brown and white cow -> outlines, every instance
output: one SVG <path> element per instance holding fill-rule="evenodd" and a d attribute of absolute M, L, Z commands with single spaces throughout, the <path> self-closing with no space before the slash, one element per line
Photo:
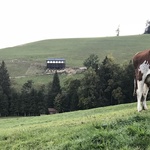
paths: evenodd
<path fill-rule="evenodd" d="M 136 93 L 137 99 L 137 109 L 139 112 L 143 109 L 147 110 L 146 100 L 150 85 L 150 50 L 147 50 L 140 52 L 136 54 L 135 55 L 133 58 L 133 63 L 135 71 L 134 88 L 134 96 Z"/>

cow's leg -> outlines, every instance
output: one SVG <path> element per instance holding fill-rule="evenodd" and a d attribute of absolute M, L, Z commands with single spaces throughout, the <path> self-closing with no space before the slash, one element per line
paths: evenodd
<path fill-rule="evenodd" d="M 144 84 L 143 89 L 143 94 L 142 105 L 143 109 L 147 110 L 145 109 L 147 109 L 146 100 L 149 89 L 150 88 L 146 85 L 148 84 Z"/>
<path fill-rule="evenodd" d="M 136 95 L 137 93 L 137 109 L 139 113 L 142 109 L 141 103 L 143 92 L 143 87 L 144 83 L 141 81 L 137 81 L 137 88 L 138 86 L 137 90 Z"/>
<path fill-rule="evenodd" d="M 136 94 L 136 87 L 137 89 L 136 84 L 136 79 L 134 79 L 134 89 L 133 96 L 137 95 Z"/>
<path fill-rule="evenodd" d="M 144 80 L 143 94 L 143 103 L 142 101 L 143 109 L 147 110 L 145 109 L 147 109 L 146 100 L 149 89 L 150 85 L 150 75 L 149 73 L 146 77 L 145 82 Z"/>

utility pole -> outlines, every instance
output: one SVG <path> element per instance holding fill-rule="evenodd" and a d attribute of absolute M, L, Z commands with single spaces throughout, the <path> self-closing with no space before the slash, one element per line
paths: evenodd
<path fill-rule="evenodd" d="M 120 32 L 120 25 L 119 25 L 116 31 L 117 32 L 117 36 L 119 36 Z"/>

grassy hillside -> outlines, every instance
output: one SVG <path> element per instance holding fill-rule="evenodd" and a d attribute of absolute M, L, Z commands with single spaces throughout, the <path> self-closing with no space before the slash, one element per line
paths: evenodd
<path fill-rule="evenodd" d="M 28 71 L 29 67 L 33 67 L 35 65 L 45 65 L 45 60 L 48 58 L 58 57 L 59 58 L 65 58 L 67 62 L 67 66 L 82 66 L 84 60 L 92 53 L 97 54 L 102 62 L 102 60 L 103 60 L 106 55 L 111 54 L 113 55 L 117 62 L 119 62 L 123 63 L 123 62 L 131 60 L 134 54 L 139 51 L 150 48 L 150 35 L 140 35 L 138 36 L 129 36 L 115 37 L 93 38 L 71 39 L 65 39 L 47 40 L 31 43 L 23 45 L 10 48 L 2 49 L 0 51 L 0 60 L 4 60 L 6 61 L 10 71 L 12 75 L 24 75 Z"/>
<path fill-rule="evenodd" d="M 116 149 L 133 150 L 144 150 L 150 149 L 150 114 L 150 110 L 139 113 L 136 110 L 136 103 L 132 104 L 126 104 L 122 105 L 105 107 L 101 108 L 87 110 L 53 115 L 34 117 L 7 118 L 0 118 L 0 149 L 6 150 L 4 149 L 25 150 L 34 149 L 67 150 L 94 150 L 107 149 L 112 150 Z M 150 107 L 150 102 L 148 104 Z"/>
<path fill-rule="evenodd" d="M 115 59 L 117 63 L 121 63 L 128 62 L 132 59 L 133 55 L 137 52 L 146 49 L 150 49 L 150 35 L 137 35 L 135 36 L 127 36 L 113 37 L 91 38 L 66 39 L 62 39 L 46 40 L 36 42 L 10 48 L 0 49 L 0 61 L 4 60 L 5 61 L 11 77 L 22 76 L 32 76 L 33 81 L 34 80 L 34 76 L 36 76 L 40 74 L 43 74 L 45 70 L 46 62 L 45 60 L 48 58 L 65 58 L 67 62 L 67 66 L 70 67 L 76 67 L 83 66 L 83 62 L 89 55 L 93 53 L 99 56 L 101 62 L 107 55 L 112 55 Z M 14 80 L 18 83 L 18 78 Z"/>

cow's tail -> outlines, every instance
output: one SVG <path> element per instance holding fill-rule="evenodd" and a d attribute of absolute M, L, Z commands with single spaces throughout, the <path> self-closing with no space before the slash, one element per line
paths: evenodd
<path fill-rule="evenodd" d="M 134 87 L 133 96 L 137 96 L 136 95 L 137 83 L 135 77 L 134 79 Z"/>

